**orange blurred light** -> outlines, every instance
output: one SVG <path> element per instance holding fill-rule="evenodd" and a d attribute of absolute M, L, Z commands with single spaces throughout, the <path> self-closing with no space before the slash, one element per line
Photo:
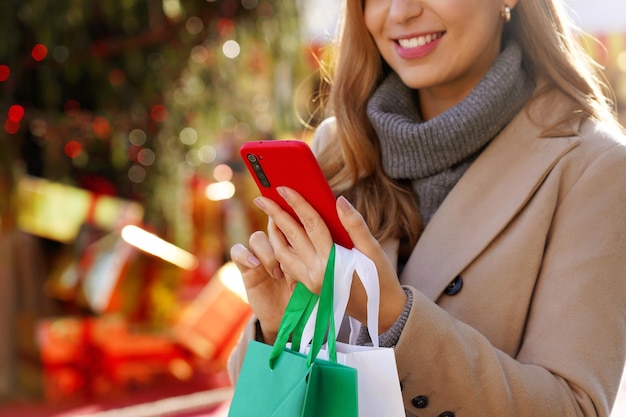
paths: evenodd
<path fill-rule="evenodd" d="M 224 18 L 223 18 L 218 21 L 217 25 L 217 29 L 219 33 L 222 37 L 226 37 L 231 34 L 234 29 L 234 24 L 232 20 Z"/>
<path fill-rule="evenodd" d="M 8 117 L 11 121 L 16 122 L 20 122 L 24 116 L 25 110 L 24 112 L 24 108 L 20 105 L 13 105 L 9 107 L 8 113 Z"/>
<path fill-rule="evenodd" d="M 15 134 L 19 131 L 20 127 L 20 123 L 12 120 L 8 118 L 5 122 L 5 131 L 9 134 Z"/>
<path fill-rule="evenodd" d="M 106 118 L 102 117 L 95 117 L 93 121 L 92 126 L 94 133 L 98 138 L 103 139 L 109 138 L 111 134 L 111 130 L 109 122 Z"/>
<path fill-rule="evenodd" d="M 82 152 L 82 148 L 81 144 L 76 141 L 69 141 L 65 146 L 64 150 L 66 155 L 71 158 L 75 158 L 79 156 Z"/>
<path fill-rule="evenodd" d="M 219 164 L 214 168 L 213 173 L 214 178 L 218 181 L 229 181 L 232 179 L 233 175 L 233 171 L 231 167 L 225 164 Z"/>
<path fill-rule="evenodd" d="M 36 44 L 33 48 L 31 52 L 31 56 L 37 61 L 41 61 L 45 59 L 48 53 L 48 50 L 46 46 L 42 44 Z"/>
<path fill-rule="evenodd" d="M 166 107 L 162 105 L 154 105 L 151 109 L 150 114 L 152 119 L 157 122 L 162 122 L 166 120 L 168 116 L 168 111 Z"/>
<path fill-rule="evenodd" d="M 10 68 L 6 65 L 0 65 L 0 82 L 4 82 L 5 81 L 9 78 L 10 74 Z"/>

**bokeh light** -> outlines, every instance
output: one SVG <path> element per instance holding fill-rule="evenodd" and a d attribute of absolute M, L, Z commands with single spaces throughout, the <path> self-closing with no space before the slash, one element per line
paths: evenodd
<path fill-rule="evenodd" d="M 137 128 L 138 129 L 133 129 L 129 134 L 129 142 L 134 145 L 141 146 L 145 143 L 147 139 L 147 135 L 145 131 Z"/>
<path fill-rule="evenodd" d="M 8 114 L 8 119 L 14 122 L 19 122 L 23 119 L 25 112 L 24 108 L 20 105 L 12 105 L 9 107 Z"/>
<path fill-rule="evenodd" d="M 108 76 L 110 84 L 117 87 L 117 86 L 121 86 L 125 82 L 126 78 L 126 74 L 122 70 L 118 69 L 114 69 L 109 72 Z"/>
<path fill-rule="evenodd" d="M 168 115 L 168 111 L 166 107 L 164 105 L 158 104 L 160 105 L 154 105 L 151 109 L 150 114 L 152 119 L 156 122 L 163 122 L 167 119 Z"/>
<path fill-rule="evenodd" d="M 230 35 L 233 31 L 235 27 L 235 26 L 232 20 L 225 18 L 223 18 L 218 21 L 217 26 L 218 33 L 223 37 L 226 37 Z"/>
<path fill-rule="evenodd" d="M 171 19 L 175 20 L 179 18 L 182 12 L 182 8 L 179 0 L 163 0 L 163 11 L 166 16 Z"/>
<path fill-rule="evenodd" d="M 196 143 L 198 139 L 198 134 L 196 130 L 194 128 L 190 127 L 185 127 L 187 128 L 182 129 L 179 136 L 181 142 L 186 145 L 192 145 Z"/>
<path fill-rule="evenodd" d="M 213 176 L 215 180 L 220 182 L 223 181 L 229 181 L 232 179 L 233 175 L 233 171 L 231 167 L 225 164 L 219 164 L 214 168 L 213 172 Z"/>
<path fill-rule="evenodd" d="M 4 82 L 4 81 L 8 80 L 9 77 L 11 72 L 9 67 L 6 65 L 0 65 L 0 82 Z"/>
<path fill-rule="evenodd" d="M 228 58 L 233 59 L 238 57 L 241 51 L 240 44 L 233 40 L 228 40 L 223 44 L 222 51 L 224 55 Z"/>
<path fill-rule="evenodd" d="M 133 165 L 128 171 L 128 176 L 129 180 L 135 183 L 140 183 L 144 181 L 146 177 L 146 169 L 139 165 Z"/>
<path fill-rule="evenodd" d="M 65 46 L 61 46 L 54 47 L 52 54 L 52 55 L 56 62 L 62 63 L 66 62 L 69 57 L 70 52 L 68 48 Z"/>
<path fill-rule="evenodd" d="M 213 183 L 207 186 L 205 190 L 205 194 L 208 199 L 214 201 L 219 201 L 229 199 L 233 197 L 235 193 L 235 186 L 229 181 L 220 181 L 222 182 Z"/>
<path fill-rule="evenodd" d="M 6 119 L 4 127 L 6 132 L 9 134 L 15 134 L 19 132 L 20 127 L 20 123 L 18 122 L 13 121 L 9 119 Z"/>
<path fill-rule="evenodd" d="M 248 10 L 251 10 L 257 7 L 259 3 L 258 0 L 242 0 L 241 3 L 244 8 Z"/>
<path fill-rule="evenodd" d="M 191 16 L 193 17 L 188 18 L 185 25 L 188 32 L 193 35 L 199 34 L 204 28 L 204 24 L 202 20 L 198 17 L 196 16 Z"/>
<path fill-rule="evenodd" d="M 48 53 L 48 50 L 46 46 L 42 44 L 36 44 L 33 48 L 31 52 L 31 57 L 37 61 L 41 61 L 45 59 Z"/>
<path fill-rule="evenodd" d="M 217 153 L 216 148 L 210 145 L 203 145 L 198 151 L 198 157 L 201 162 L 207 164 L 213 163 L 216 159 L 217 157 Z"/>
<path fill-rule="evenodd" d="M 77 158 L 82 152 L 82 146 L 79 142 L 75 141 L 68 141 L 64 147 L 64 151 L 67 156 L 71 158 Z"/>
<path fill-rule="evenodd" d="M 99 139 L 105 139 L 111 136 L 111 128 L 109 122 L 106 118 L 102 117 L 95 117 L 93 121 L 92 126 L 94 133 Z"/>
<path fill-rule="evenodd" d="M 46 121 L 41 119 L 35 119 L 30 122 L 29 128 L 31 132 L 34 136 L 41 137 L 42 137 L 46 134 L 48 127 L 48 125 Z"/>
<path fill-rule="evenodd" d="M 156 160 L 156 156 L 155 152 L 150 149 L 145 148 L 140 150 L 137 154 L 137 160 L 140 164 L 144 166 L 148 166 L 152 165 L 155 161 Z"/>

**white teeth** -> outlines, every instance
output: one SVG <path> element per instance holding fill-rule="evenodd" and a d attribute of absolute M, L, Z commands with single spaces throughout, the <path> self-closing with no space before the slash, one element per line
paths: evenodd
<path fill-rule="evenodd" d="M 442 35 L 438 34 L 428 34 L 430 35 L 421 36 L 413 38 L 405 39 L 399 39 L 398 42 L 401 47 L 406 48 L 414 48 L 423 46 L 437 39 Z"/>

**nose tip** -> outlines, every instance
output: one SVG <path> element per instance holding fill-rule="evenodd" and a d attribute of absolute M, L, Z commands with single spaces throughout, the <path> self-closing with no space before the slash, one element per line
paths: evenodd
<path fill-rule="evenodd" d="M 391 4 L 390 6 L 388 15 L 391 20 L 397 23 L 404 23 L 408 21 L 421 15 L 423 11 L 423 6 L 422 8 L 421 2 L 414 0 L 391 0 Z"/>

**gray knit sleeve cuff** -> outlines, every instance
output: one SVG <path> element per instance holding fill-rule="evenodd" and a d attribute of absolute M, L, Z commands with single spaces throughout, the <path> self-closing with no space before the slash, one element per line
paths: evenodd
<path fill-rule="evenodd" d="M 379 336 L 379 347 L 393 348 L 398 342 L 407 320 L 412 307 L 413 299 L 413 293 L 407 288 L 402 288 L 407 296 L 407 302 L 403 311 L 391 328 Z M 367 327 L 364 324 L 360 329 L 357 339 L 357 345 L 369 346 L 373 345 L 369 336 Z"/>

